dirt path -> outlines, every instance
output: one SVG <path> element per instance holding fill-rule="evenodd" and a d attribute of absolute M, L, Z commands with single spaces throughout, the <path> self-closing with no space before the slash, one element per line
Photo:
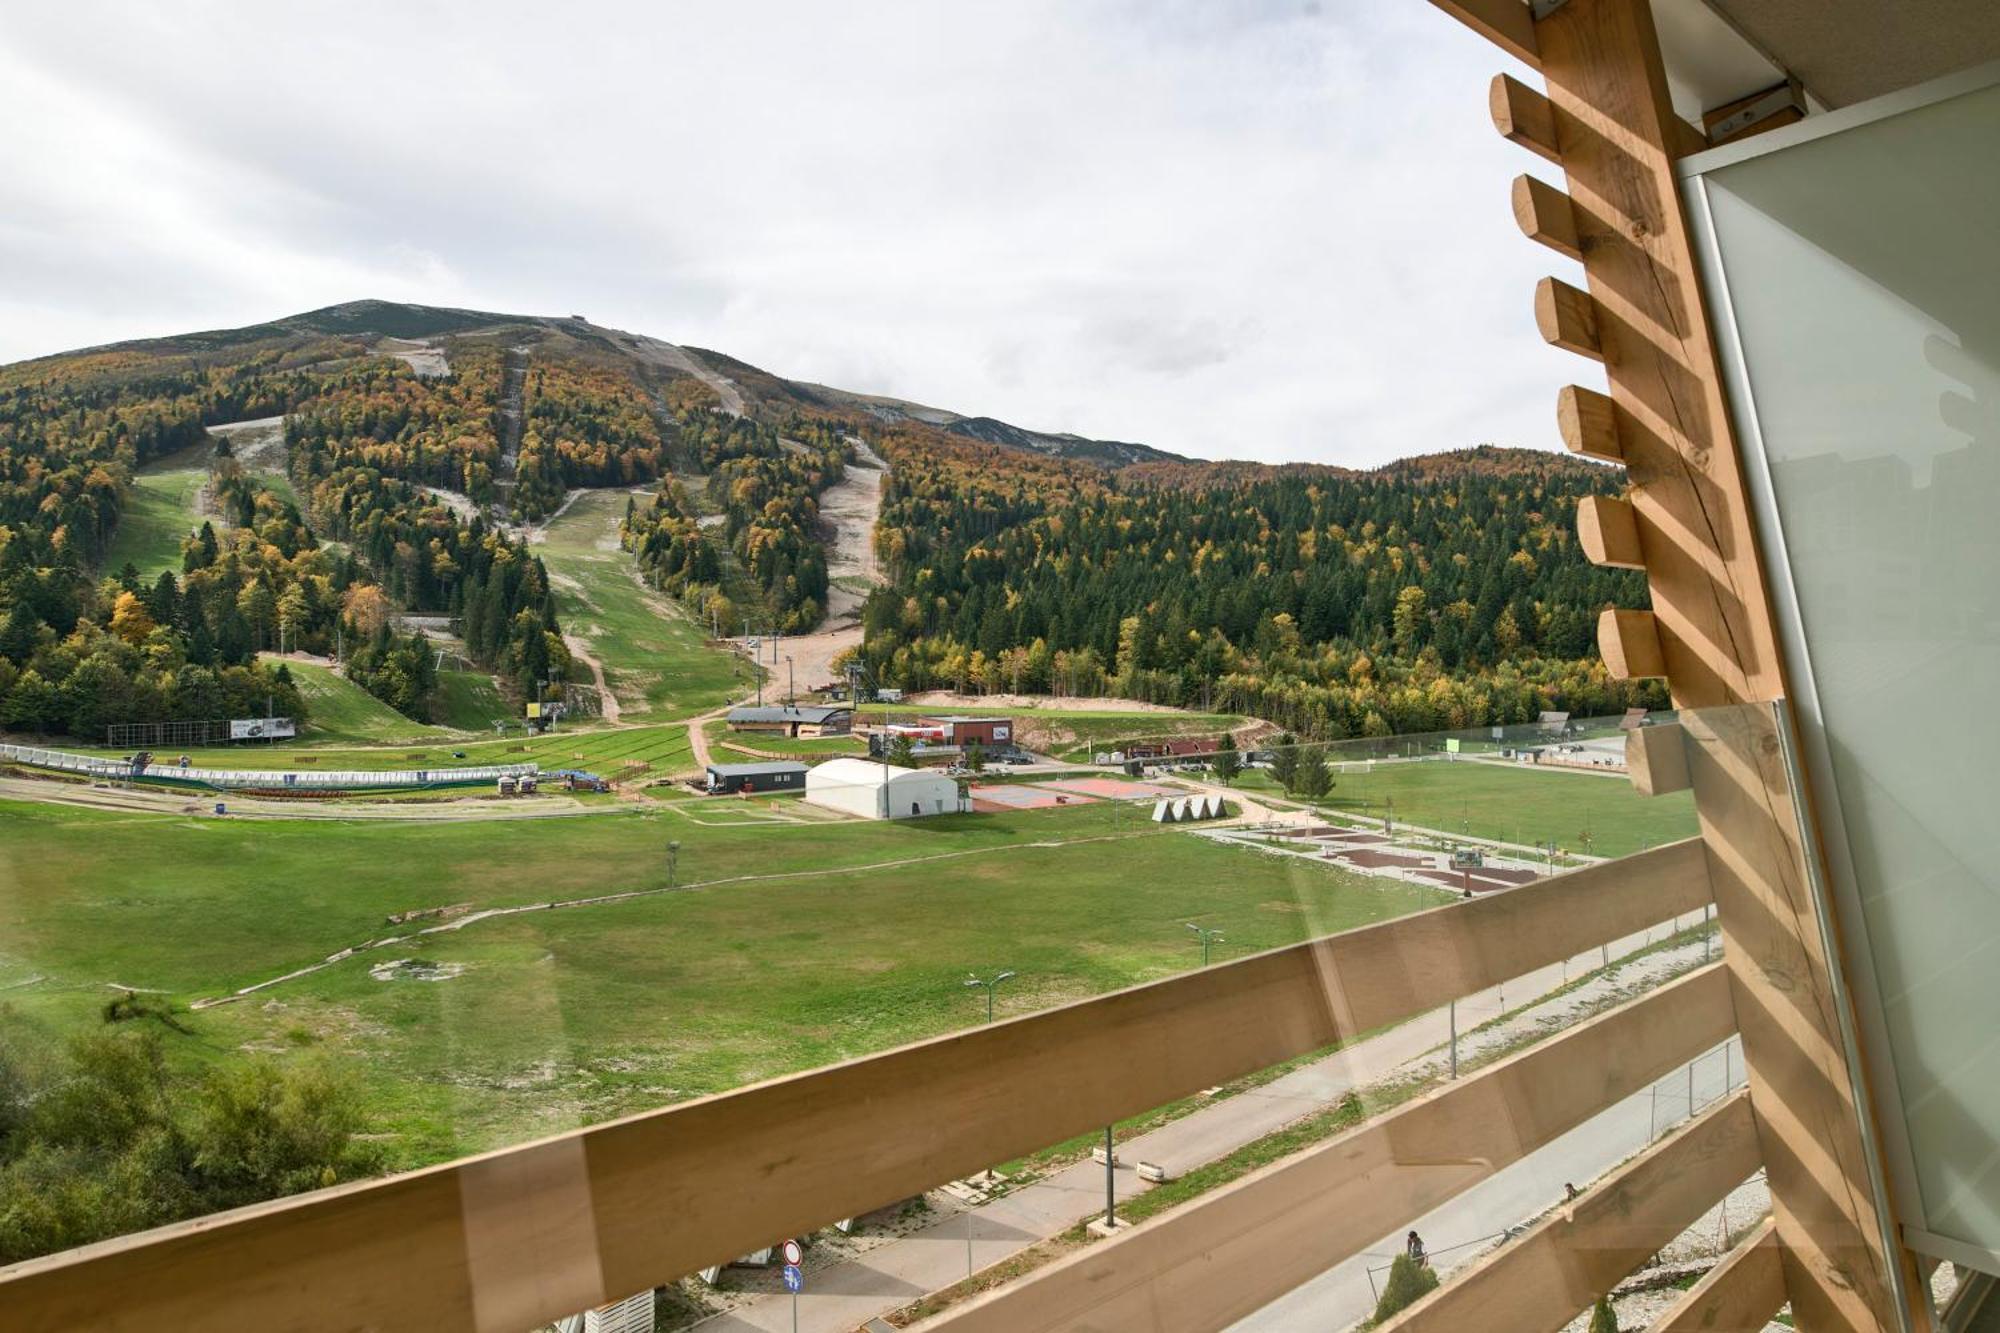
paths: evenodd
<path fill-rule="evenodd" d="M 744 415 L 745 405 L 740 390 L 732 381 L 702 364 L 681 347 L 650 336 L 623 334 L 628 340 L 631 350 L 643 360 L 693 376 L 716 392 L 724 411 L 736 416 Z"/>
<path fill-rule="evenodd" d="M 873 548 L 873 531 L 880 511 L 887 464 L 861 441 L 854 440 L 858 460 L 846 468 L 843 478 L 821 494 L 820 505 L 830 580 L 827 613 L 820 628 L 813 633 L 760 642 L 761 663 L 772 671 L 775 682 L 786 680 L 785 657 L 791 658 L 790 675 L 801 692 L 839 679 L 831 663 L 841 654 L 861 644 L 863 635 L 858 615 L 866 594 L 863 590 L 883 583 Z"/>
<path fill-rule="evenodd" d="M 687 724 L 691 753 L 697 771 L 704 771 L 715 761 L 703 730 L 705 723 L 726 716 L 728 709 L 726 705 L 688 720 Z"/>
<path fill-rule="evenodd" d="M 590 671 L 594 687 L 600 699 L 601 717 L 606 724 L 617 725 L 621 718 L 621 707 L 615 694 L 609 686 L 601 662 L 591 654 L 585 641 L 574 634 L 564 633 L 563 640 L 573 659 L 584 664 Z"/>

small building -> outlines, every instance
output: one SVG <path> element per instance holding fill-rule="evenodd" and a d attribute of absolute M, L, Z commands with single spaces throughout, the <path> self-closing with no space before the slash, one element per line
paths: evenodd
<path fill-rule="evenodd" d="M 736 764 L 710 764 L 706 770 L 707 790 L 711 793 L 797 792 L 805 789 L 807 769 L 803 763 L 792 761 L 767 761 Z"/>
<path fill-rule="evenodd" d="M 731 730 L 797 737 L 818 737 L 850 734 L 852 728 L 853 708 L 843 705 L 802 705 L 740 706 L 729 710 L 726 720 Z"/>
<path fill-rule="evenodd" d="M 930 718 L 928 722 L 944 731 L 946 744 L 963 747 L 976 743 L 987 749 L 1012 748 L 1014 735 L 1011 718 L 986 716 L 949 715 Z"/>
<path fill-rule="evenodd" d="M 919 817 L 959 812 L 964 808 L 956 781 L 933 773 L 854 758 L 839 758 L 814 766 L 806 775 L 806 801 L 863 818 L 888 819 Z"/>

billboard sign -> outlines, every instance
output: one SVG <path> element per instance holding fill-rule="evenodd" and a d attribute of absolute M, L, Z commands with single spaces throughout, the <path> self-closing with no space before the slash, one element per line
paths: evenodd
<path fill-rule="evenodd" d="M 229 740 L 294 738 L 297 733 L 294 719 L 287 717 L 268 717 L 255 719 L 234 719 L 229 722 Z"/>

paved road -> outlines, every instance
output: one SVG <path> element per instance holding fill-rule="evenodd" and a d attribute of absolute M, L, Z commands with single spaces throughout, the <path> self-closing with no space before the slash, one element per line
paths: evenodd
<path fill-rule="evenodd" d="M 1103 1210 L 1105 1172 L 1101 1163 L 1085 1160 L 998 1199 L 808 1276 L 806 1295 L 797 1303 L 799 1333 L 848 1333 L 867 1320 L 946 1286 Z M 1408 1065 L 1448 1041 L 1451 1016 L 1440 1009 L 1289 1073 L 1258 1089 L 1239 1094 L 1118 1145 L 1124 1167 L 1113 1172 L 1117 1198 L 1128 1198 L 1145 1188 L 1132 1166 L 1139 1161 L 1160 1163 L 1178 1174 L 1225 1155 Z M 1459 1001 L 1457 1019 L 1461 1032 L 1558 987 L 1568 979 L 1600 965 L 1602 953 L 1595 949 Z M 787 1295 L 758 1296 L 699 1325 L 704 1333 L 786 1333 L 793 1328 L 792 1301 Z M 1561 1179 L 1585 1179 L 1597 1173 L 1578 1164 L 1580 1159 L 1562 1161 L 1554 1189 L 1559 1196 Z M 1615 942 L 1610 951 L 1615 958 L 1644 947 L 1649 937 L 1642 932 Z M 1506 1217 L 1514 1221 L 1546 1203 L 1544 1193 Z M 1449 1217 L 1433 1225 L 1443 1246 L 1455 1232 Z"/>
<path fill-rule="evenodd" d="M 1368 1270 L 1379 1284 L 1392 1258 L 1402 1251 L 1405 1231 L 1414 1227 L 1424 1240 L 1441 1277 L 1483 1255 L 1489 1247 L 1483 1241 L 1504 1227 L 1531 1218 L 1562 1199 L 1566 1182 L 1583 1186 L 1645 1146 L 1657 1133 L 1686 1118 L 1688 1097 L 1683 1074 L 1662 1081 L 1657 1098 L 1652 1090 L 1637 1093 L 1446 1204 L 1375 1242 L 1359 1255 L 1331 1269 L 1231 1328 L 1239 1333 L 1322 1333 L 1346 1329 L 1371 1313 L 1376 1299 Z M 1694 1063 L 1694 1103 L 1701 1108 L 1743 1077 L 1741 1055 L 1726 1061 L 1720 1047 Z"/>

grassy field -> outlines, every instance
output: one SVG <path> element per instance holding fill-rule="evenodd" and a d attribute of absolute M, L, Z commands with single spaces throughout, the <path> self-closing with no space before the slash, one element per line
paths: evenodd
<path fill-rule="evenodd" d="M 196 501 L 208 477 L 208 462 L 213 448 L 205 442 L 156 461 L 139 470 L 121 508 L 121 517 L 102 567 L 114 573 L 130 562 L 149 580 L 163 570 L 181 571 L 181 540 L 203 520 Z"/>
<path fill-rule="evenodd" d="M 1430 760 L 1374 763 L 1370 772 L 1345 772 L 1335 765 L 1333 792 L 1320 806 L 1327 811 L 1381 818 L 1392 809 L 1398 823 L 1531 845 L 1553 841 L 1563 850 L 1610 857 L 1622 856 L 1697 832 L 1691 795 L 1686 792 L 1654 798 L 1641 797 L 1624 777 L 1505 763 Z M 1234 785 L 1248 792 L 1276 792 L 1276 784 L 1262 770 L 1247 770 Z"/>
<path fill-rule="evenodd" d="M 629 497 L 625 491 L 582 493 L 548 529 L 538 550 L 551 574 L 564 631 L 585 641 L 589 653 L 599 661 L 628 721 L 685 717 L 722 704 L 749 687 L 748 667 L 736 653 L 707 648 L 703 631 L 664 596 L 644 588 L 635 577 L 634 559 L 617 546 L 617 529 Z"/>
<path fill-rule="evenodd" d="M 751 759 L 751 751 L 810 760 L 842 756 L 866 755 L 866 740 L 853 736 L 795 738 L 757 733 L 738 733 L 731 730 L 724 719 L 714 719 L 702 725 L 711 749 L 718 753 L 718 762 L 722 762 L 721 754 L 727 753 L 733 758 Z"/>
<path fill-rule="evenodd" d="M 504 907 L 664 885 L 666 841 L 679 840 L 677 893 L 496 918 L 349 959 L 241 1001 L 188 1014 L 191 1037 L 169 1036 L 182 1059 L 229 1060 L 243 1049 L 328 1059 L 361 1081 L 396 1162 L 410 1165 L 838 1059 L 979 1021 L 984 1009 L 960 984 L 967 972 L 1014 968 L 1020 976 L 1000 992 L 1000 1013 L 1016 1013 L 1171 974 L 1196 962 L 1185 920 L 1226 928 L 1228 957 L 1446 901 L 1443 895 L 1155 829 L 1108 805 L 889 824 L 855 822 L 721 827 L 696 820 L 736 804 L 692 799 L 625 813 L 554 821 L 401 827 L 368 823 L 233 823 L 0 804 L 0 983 L 19 1019 L 55 1031 L 92 1023 L 112 983 L 158 988 L 181 1003 L 268 978 L 393 931 L 387 913 L 455 905 Z M 409 957 L 439 965 L 448 980 L 376 979 L 371 967 Z"/>
<path fill-rule="evenodd" d="M 482 672 L 447 670 L 439 673 L 439 697 L 442 715 L 441 724 L 460 730 L 477 731 L 489 730 L 496 720 L 512 720 L 515 711 L 501 695 L 491 676 Z"/>

